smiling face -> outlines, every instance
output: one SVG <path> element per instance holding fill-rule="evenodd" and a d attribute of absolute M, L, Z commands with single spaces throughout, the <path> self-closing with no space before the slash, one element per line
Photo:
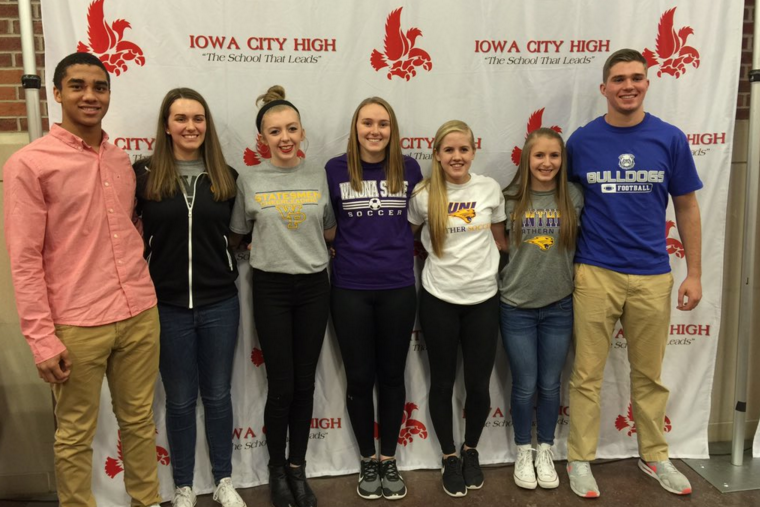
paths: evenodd
<path fill-rule="evenodd" d="M 54 88 L 54 99 L 62 106 L 62 127 L 84 139 L 93 131 L 100 131 L 102 120 L 108 110 L 110 99 L 110 91 L 106 74 L 101 68 L 94 65 L 76 64 L 68 67 L 66 73 L 61 81 L 61 89 Z"/>
<path fill-rule="evenodd" d="M 381 162 L 386 158 L 386 148 L 389 143 L 391 135 L 391 123 L 388 111 L 380 105 L 372 103 L 365 106 L 360 109 L 356 125 L 357 136 L 360 149 L 360 156 L 363 161 L 373 163 Z"/>
<path fill-rule="evenodd" d="M 178 160 L 197 160 L 200 156 L 200 149 L 203 144 L 207 127 L 205 110 L 202 104 L 196 100 L 180 98 L 176 100 L 171 104 L 166 122 L 166 132 L 171 136 L 174 157 Z"/>
<path fill-rule="evenodd" d="M 274 108 L 265 114 L 262 120 L 262 138 L 269 148 L 272 155 L 271 162 L 275 167 L 288 168 L 297 166 L 300 161 L 298 154 L 300 144 L 306 135 L 301 125 L 298 113 L 290 107 L 279 109 Z"/>
<path fill-rule="evenodd" d="M 456 184 L 463 184 L 470 180 L 469 170 L 475 155 L 475 149 L 470 135 L 462 132 L 451 132 L 444 137 L 439 146 L 438 150 L 434 152 L 435 159 L 440 163 L 445 175 L 446 181 Z"/>
<path fill-rule="evenodd" d="M 561 166 L 562 160 L 562 149 L 558 140 L 553 138 L 540 136 L 536 138 L 530 151 L 529 166 L 531 175 L 530 184 L 531 190 L 538 191 L 549 191 L 555 189 L 557 185 L 556 178 Z"/>
<path fill-rule="evenodd" d="M 632 120 L 642 120 L 644 115 L 643 103 L 649 86 L 649 81 L 646 76 L 646 69 L 643 63 L 635 61 L 629 62 L 619 62 L 611 67 L 606 83 L 600 85 L 600 90 L 607 100 L 608 106 L 608 122 L 614 125 L 619 122 L 628 123 Z"/>

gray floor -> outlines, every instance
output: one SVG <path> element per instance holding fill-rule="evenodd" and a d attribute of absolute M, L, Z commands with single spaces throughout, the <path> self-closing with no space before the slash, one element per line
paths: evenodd
<path fill-rule="evenodd" d="M 657 482 L 640 471 L 634 458 L 594 465 L 593 469 L 601 490 L 601 497 L 594 500 L 583 499 L 574 495 L 569 488 L 564 470 L 564 462 L 557 462 L 557 468 L 560 473 L 560 487 L 554 490 L 525 491 L 516 487 L 512 479 L 512 466 L 488 467 L 485 471 L 486 482 L 482 490 L 472 491 L 464 498 L 450 498 L 441 488 L 440 471 L 426 470 L 402 473 L 410 491 L 405 499 L 395 502 L 380 500 L 371 502 L 360 499 L 355 492 L 357 475 L 311 479 L 310 483 L 318 497 L 320 507 L 372 506 L 378 507 L 395 505 L 399 507 L 446 506 L 504 506 L 543 507 L 583 505 L 597 507 L 607 506 L 648 507 L 687 505 L 694 507 L 760 507 L 760 490 L 731 493 L 721 493 L 687 466 L 678 460 L 674 460 L 675 464 L 692 482 L 693 495 L 682 497 L 670 494 L 661 488 Z M 269 506 L 267 486 L 239 490 L 248 507 L 260 507 Z M 0 501 L 0 507 L 52 507 L 56 503 L 48 502 Z M 218 507 L 209 494 L 198 498 L 198 507 Z"/>

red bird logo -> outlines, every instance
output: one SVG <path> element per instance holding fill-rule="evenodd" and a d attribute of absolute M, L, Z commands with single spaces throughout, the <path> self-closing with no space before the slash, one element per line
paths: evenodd
<path fill-rule="evenodd" d="M 632 411 L 632 404 L 629 404 L 627 413 L 627 417 L 620 415 L 615 419 L 615 426 L 618 431 L 622 431 L 627 430 L 627 434 L 630 438 L 637 431 Z M 664 424 L 664 432 L 670 432 L 672 429 L 672 425 L 670 419 L 665 415 Z"/>
<path fill-rule="evenodd" d="M 245 149 L 243 156 L 244 163 L 248 166 L 253 166 L 261 164 L 261 159 L 271 159 L 271 152 L 268 145 L 264 143 L 260 134 L 257 138 L 257 145 L 255 150 L 248 148 Z M 305 158 L 305 155 L 303 151 L 299 149 L 296 155 L 300 158 Z"/>
<path fill-rule="evenodd" d="M 262 350 L 256 347 L 254 347 L 251 354 L 251 360 L 252 362 L 255 366 L 260 367 L 263 363 L 264 365 L 264 358 Z"/>
<path fill-rule="evenodd" d="M 666 248 L 669 255 L 674 255 L 678 258 L 685 258 L 685 251 L 682 243 L 678 239 L 669 237 L 671 231 L 676 225 L 674 221 L 668 220 L 666 223 L 666 228 L 665 232 L 666 238 Z"/>
<path fill-rule="evenodd" d="M 105 473 L 112 479 L 124 470 L 123 462 L 122 447 L 120 436 L 120 432 L 118 432 L 117 451 L 117 458 L 107 457 L 104 468 Z M 169 465 L 171 461 L 168 451 L 164 448 L 160 446 L 156 446 L 157 460 L 158 463 L 165 466 Z"/>
<path fill-rule="evenodd" d="M 404 413 L 402 421 L 402 427 L 399 434 L 398 443 L 406 446 L 413 441 L 414 435 L 419 435 L 421 439 L 426 439 L 428 435 L 426 427 L 422 422 L 411 418 L 413 411 L 419 408 L 415 403 L 409 402 L 405 404 Z"/>
<path fill-rule="evenodd" d="M 408 81 L 416 75 L 416 67 L 421 67 L 427 71 L 432 70 L 432 61 L 430 56 L 425 50 L 415 47 L 416 38 L 422 35 L 420 28 L 412 27 L 404 33 L 401 28 L 400 20 L 402 8 L 398 8 L 390 13 L 387 19 L 385 27 L 386 33 L 384 40 L 384 54 L 375 49 L 372 53 L 370 59 L 371 64 L 376 71 L 389 66 L 387 77 L 390 81 L 395 75 Z"/>
<path fill-rule="evenodd" d="M 694 68 L 698 68 L 700 64 L 700 54 L 694 47 L 686 45 L 687 38 L 695 32 L 691 27 L 685 26 L 676 31 L 674 27 L 674 16 L 676 9 L 675 7 L 663 13 L 658 26 L 658 34 L 656 40 L 656 54 L 648 48 L 642 52 L 650 68 L 659 65 L 657 76 L 661 77 L 664 72 L 678 78 L 686 72 L 686 65 L 691 64 Z"/>
<path fill-rule="evenodd" d="M 541 108 L 533 113 L 528 120 L 527 127 L 526 137 L 534 131 L 542 127 L 542 118 L 545 108 Z M 522 150 L 522 149 L 516 146 L 513 149 L 511 157 L 513 162 L 516 166 L 519 166 Z M 549 128 L 558 133 L 562 133 L 562 129 L 558 126 L 554 125 Z"/>
<path fill-rule="evenodd" d="M 99 57 L 109 72 L 117 76 L 128 70 L 127 62 L 133 61 L 140 66 L 144 66 L 145 60 L 142 49 L 133 42 L 124 40 L 124 30 L 131 27 L 129 22 L 123 19 L 118 19 L 110 24 L 105 20 L 103 5 L 106 0 L 94 0 L 90 5 L 88 11 L 88 38 L 89 46 L 80 41 L 77 47 L 77 52 L 91 53 Z"/>

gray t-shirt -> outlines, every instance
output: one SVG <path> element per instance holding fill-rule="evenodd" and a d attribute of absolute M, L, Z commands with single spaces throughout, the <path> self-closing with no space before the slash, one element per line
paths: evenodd
<path fill-rule="evenodd" d="M 519 219 L 522 221 L 522 241 L 519 246 L 515 244 L 514 235 L 510 235 L 510 262 L 499 272 L 500 301 L 513 306 L 523 308 L 541 308 L 557 301 L 571 294 L 574 288 L 573 277 L 573 266 L 574 250 L 562 249 L 559 243 L 560 218 L 555 199 L 555 191 L 547 192 L 531 192 L 531 205 Z M 573 183 L 568 183 L 568 191 L 579 221 L 584 197 L 579 187 Z M 512 215 L 516 201 L 507 199 L 505 205 L 507 217 L 506 227 L 508 234 L 512 226 Z M 508 188 L 506 194 L 513 193 Z"/>
<path fill-rule="evenodd" d="M 189 161 L 175 160 L 176 166 L 185 189 L 185 196 L 189 207 L 192 207 L 195 190 L 195 182 L 200 175 L 206 171 L 205 164 L 203 159 Z"/>
<path fill-rule="evenodd" d="M 294 168 L 278 168 L 266 160 L 259 165 L 240 173 L 236 183 L 238 191 L 231 219 L 230 229 L 237 234 L 246 234 L 253 229 L 250 263 L 252 267 L 264 271 L 291 274 L 308 274 L 322 271 L 327 267 L 329 255 L 323 234 L 324 230 L 334 227 L 336 223 L 329 198 L 326 175 L 323 167 L 303 160 Z"/>

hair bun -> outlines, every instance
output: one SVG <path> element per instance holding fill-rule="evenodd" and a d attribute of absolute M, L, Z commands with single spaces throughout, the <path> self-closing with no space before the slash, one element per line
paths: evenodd
<path fill-rule="evenodd" d="M 257 97 L 256 104 L 258 107 L 260 102 L 266 104 L 276 100 L 284 100 L 286 96 L 285 91 L 283 87 L 279 85 L 275 85 L 268 88 L 267 92 Z"/>

